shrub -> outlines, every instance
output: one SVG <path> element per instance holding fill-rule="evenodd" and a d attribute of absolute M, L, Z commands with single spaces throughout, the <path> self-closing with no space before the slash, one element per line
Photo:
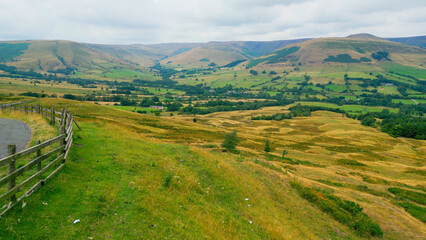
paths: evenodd
<path fill-rule="evenodd" d="M 337 160 L 337 162 L 339 165 L 359 166 L 364 167 L 365 165 L 366 167 L 366 165 L 357 161 L 348 159 L 341 159 Z"/>
<path fill-rule="evenodd" d="M 389 188 L 388 187 L 388 191 L 399 197 L 400 199 L 405 200 L 410 200 L 410 201 L 424 205 L 426 205 L 426 194 L 419 192 L 412 191 L 404 189 L 393 187 Z"/>
<path fill-rule="evenodd" d="M 418 206 L 414 204 L 407 202 L 398 202 L 395 204 L 397 204 L 405 209 L 408 213 L 425 223 L 426 223 L 426 208 L 424 207 Z"/>
<path fill-rule="evenodd" d="M 270 141 L 267 139 L 265 142 L 265 146 L 264 151 L 266 152 L 270 152 L 271 150 Z"/>
<path fill-rule="evenodd" d="M 382 237 L 383 233 L 378 224 L 372 220 L 369 216 L 362 212 L 363 209 L 357 203 L 347 200 L 343 200 L 336 196 L 329 194 L 320 192 L 308 187 L 305 187 L 298 183 L 294 182 L 290 182 L 290 184 L 297 192 L 300 196 L 316 205 L 320 209 L 324 212 L 330 215 L 338 221 L 348 226 L 357 232 L 361 237 L 377 236 Z"/>
<path fill-rule="evenodd" d="M 223 147 L 230 151 L 235 150 L 236 147 L 240 141 L 238 138 L 237 133 L 238 132 L 235 131 L 225 134 L 225 138 L 223 143 L 222 146 Z"/>
<path fill-rule="evenodd" d="M 170 172 L 165 176 L 162 186 L 163 184 L 163 187 L 168 188 L 170 185 L 173 178 L 173 174 L 174 173 Z"/>

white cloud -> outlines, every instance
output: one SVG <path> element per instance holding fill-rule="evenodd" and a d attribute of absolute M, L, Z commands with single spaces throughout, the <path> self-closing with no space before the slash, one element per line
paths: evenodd
<path fill-rule="evenodd" d="M 129 43 L 190 42 L 201 42 L 217 40 L 264 40 L 291 39 L 305 37 L 340 36 L 361 32 L 366 32 L 385 37 L 424 35 L 426 27 L 426 2 L 413 0 L 303 0 L 213 0 L 125 0 L 119 1 L 97 0 L 75 0 L 71 1 L 55 0 L 16 0 L 0 2 L 0 40 L 29 39 L 63 39 L 87 42 L 128 44 Z"/>

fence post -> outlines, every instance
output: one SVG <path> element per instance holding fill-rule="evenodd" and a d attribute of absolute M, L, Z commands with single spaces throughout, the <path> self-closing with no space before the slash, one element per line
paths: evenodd
<path fill-rule="evenodd" d="M 14 172 L 16 168 L 15 165 L 15 158 L 14 160 L 13 158 L 9 164 L 8 170 L 8 174 L 10 174 Z M 15 187 L 16 181 L 16 176 L 13 176 L 9 181 L 8 190 L 10 190 Z M 8 145 L 8 154 L 9 156 L 15 154 L 16 152 L 16 145 Z M 14 202 L 16 201 L 16 196 L 15 194 L 11 196 L 11 201 Z"/>
<path fill-rule="evenodd" d="M 61 125 L 60 128 L 60 135 L 65 134 L 65 136 L 63 140 L 62 139 L 62 144 L 64 147 L 63 153 L 65 154 L 67 150 L 66 147 L 67 143 L 66 140 L 67 136 L 66 131 L 66 127 Z M 62 161 L 62 163 L 65 163 L 65 157 Z"/>
<path fill-rule="evenodd" d="M 40 160 L 37 164 L 37 172 L 41 171 L 42 167 L 41 161 Z M 40 157 L 41 155 L 41 149 L 37 150 L 37 157 Z M 36 144 L 39 145 L 41 143 L 40 139 L 39 141 L 38 139 Z M 39 180 L 42 180 L 42 175 L 39 175 Z"/>
<path fill-rule="evenodd" d="M 64 107 L 61 112 L 60 123 L 61 126 L 64 126 L 65 114 L 66 112 Z"/>
<path fill-rule="evenodd" d="M 55 124 L 55 115 L 54 106 L 52 106 L 51 109 L 51 123 L 52 125 Z"/>

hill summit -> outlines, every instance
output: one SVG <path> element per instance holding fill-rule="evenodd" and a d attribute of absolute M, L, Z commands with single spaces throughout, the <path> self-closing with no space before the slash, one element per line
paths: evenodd
<path fill-rule="evenodd" d="M 381 39 L 381 38 L 371 34 L 367 33 L 360 33 L 356 34 L 352 34 L 347 36 L 347 38 L 354 38 L 369 39 Z"/>

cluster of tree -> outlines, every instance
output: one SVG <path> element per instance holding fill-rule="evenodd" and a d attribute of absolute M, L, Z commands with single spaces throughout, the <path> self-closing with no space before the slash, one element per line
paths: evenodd
<path fill-rule="evenodd" d="M 320 106 L 311 106 L 298 104 L 289 108 L 290 112 L 290 113 L 293 117 L 302 116 L 310 116 L 311 114 L 311 112 L 323 110 L 324 111 L 329 111 L 339 113 L 345 113 L 345 111 L 341 109 L 337 108 L 333 108 Z"/>
<path fill-rule="evenodd" d="M 254 117 L 251 117 L 252 120 L 276 120 L 278 121 L 286 119 L 291 119 L 292 117 L 305 116 L 310 116 L 313 111 L 325 110 L 340 113 L 345 113 L 345 111 L 338 108 L 333 108 L 318 106 L 311 106 L 298 104 L 289 108 L 290 112 L 291 113 L 279 113 L 271 115 L 262 115 Z"/>
<path fill-rule="evenodd" d="M 381 51 L 374 53 L 371 54 L 371 57 L 379 61 L 383 59 L 390 61 L 392 60 L 389 57 L 389 53 L 385 51 L 379 52 Z"/>
<path fill-rule="evenodd" d="M 262 115 L 254 117 L 253 115 L 251 118 L 251 120 L 274 120 L 278 121 L 286 119 L 291 119 L 292 117 L 290 113 L 289 114 L 283 113 L 276 113 L 278 114 L 268 115 Z"/>
<path fill-rule="evenodd" d="M 47 97 L 47 94 L 43 93 L 38 93 L 29 91 L 29 92 L 20 93 L 19 95 L 22 96 L 26 96 L 39 98 L 43 98 Z"/>
<path fill-rule="evenodd" d="M 242 60 L 236 60 L 225 65 L 222 67 L 230 68 L 236 66 L 241 63 L 247 60 L 244 59 L 240 59 Z"/>
<path fill-rule="evenodd" d="M 329 55 L 326 59 L 323 60 L 326 62 L 331 62 L 348 63 L 360 63 L 361 61 L 362 60 L 354 59 L 348 54 L 340 54 L 336 56 Z"/>
<path fill-rule="evenodd" d="M 356 119 L 360 120 L 363 125 L 373 127 L 380 126 L 381 131 L 385 132 L 392 136 L 397 137 L 401 136 L 403 137 L 419 139 L 426 140 L 426 119 L 405 114 L 403 112 L 395 113 L 390 113 L 389 109 L 385 109 L 381 112 L 372 112 L 358 115 Z M 376 121 L 376 119 L 382 119 L 382 121 Z"/>
<path fill-rule="evenodd" d="M 166 68 L 162 66 L 160 66 L 162 65 L 158 63 L 151 67 L 151 70 L 155 70 L 159 72 L 159 73 L 162 78 L 162 80 L 170 80 L 170 77 L 175 74 L 179 72 L 178 71 L 173 69 Z"/>
<path fill-rule="evenodd" d="M 220 101 L 209 101 L 205 103 L 197 104 L 197 107 L 191 105 L 191 104 L 181 109 L 182 113 L 193 114 L 207 114 L 215 112 L 227 111 L 248 110 L 253 110 L 269 106 L 280 106 L 287 105 L 294 102 L 293 100 L 283 99 L 276 101 L 257 101 L 249 102 L 237 101 L 237 102 L 218 100 Z"/>
<path fill-rule="evenodd" d="M 60 74 L 69 75 L 73 73 L 74 73 L 74 72 L 76 69 L 69 67 L 67 67 L 63 69 L 52 70 L 48 70 L 49 73 L 56 73 Z"/>
<path fill-rule="evenodd" d="M 139 105 L 143 107 L 148 107 L 153 105 L 162 106 L 163 104 L 157 96 L 154 96 L 150 98 L 142 98 L 142 99 Z"/>

